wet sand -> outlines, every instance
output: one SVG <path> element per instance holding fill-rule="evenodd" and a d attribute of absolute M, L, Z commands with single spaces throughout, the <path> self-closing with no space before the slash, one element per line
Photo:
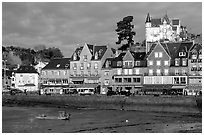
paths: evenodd
<path fill-rule="evenodd" d="M 38 106 L 30 107 L 15 106 L 11 107 L 7 106 L 2 106 L 2 132 L 5 133 L 68 133 L 115 133 L 177 133 L 184 133 L 186 132 L 191 133 L 195 132 L 200 134 L 202 131 L 202 118 L 201 114 L 175 113 L 160 113 L 152 112 L 132 111 L 110 110 L 84 109 L 74 109 L 46 107 L 42 107 Z M 59 111 L 63 111 L 65 110 L 71 114 L 71 118 L 69 121 L 59 120 L 41 120 L 34 118 L 43 113 L 49 116 L 57 116 Z"/>

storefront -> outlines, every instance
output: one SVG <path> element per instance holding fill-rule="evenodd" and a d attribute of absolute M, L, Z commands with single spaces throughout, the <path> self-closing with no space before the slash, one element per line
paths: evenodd
<path fill-rule="evenodd" d="M 156 94 L 163 95 L 161 94 L 168 95 L 169 95 L 172 87 L 173 86 L 168 84 L 164 85 L 156 84 L 158 85 L 144 85 L 142 89 L 143 94 L 151 95 L 152 94 Z"/>
<path fill-rule="evenodd" d="M 202 86 L 200 85 L 191 85 L 187 86 L 184 90 L 184 95 L 201 95 L 202 91 Z"/>

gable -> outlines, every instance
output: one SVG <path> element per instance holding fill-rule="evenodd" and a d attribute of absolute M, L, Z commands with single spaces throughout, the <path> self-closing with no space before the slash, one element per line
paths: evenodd
<path fill-rule="evenodd" d="M 168 50 L 165 49 L 163 45 L 160 45 L 162 44 L 158 42 L 154 47 L 153 49 L 152 47 L 152 50 L 147 57 L 148 61 L 150 58 L 155 58 L 155 52 L 162 52 L 163 54 L 163 56 L 161 57 L 167 56 L 170 60 L 171 58 L 169 54 L 168 55 Z"/>
<path fill-rule="evenodd" d="M 123 58 L 123 61 L 134 61 L 134 57 L 132 55 L 129 50 L 128 50 Z"/>
<path fill-rule="evenodd" d="M 81 61 L 82 59 L 83 61 L 83 56 L 86 55 L 87 55 L 87 59 L 91 59 L 92 55 L 89 48 L 87 44 L 85 42 L 85 45 L 84 45 L 82 50 L 79 56 Z"/>

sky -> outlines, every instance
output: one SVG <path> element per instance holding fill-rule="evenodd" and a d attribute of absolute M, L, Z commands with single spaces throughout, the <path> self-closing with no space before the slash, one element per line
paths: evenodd
<path fill-rule="evenodd" d="M 79 2 L 75 3 L 69 2 L 44 3 L 30 2 L 25 3 L 19 2 L 16 3 L 12 2 L 3 2 L 2 7 L 2 42 L 4 46 L 10 46 L 10 45 L 28 48 L 32 48 L 39 45 L 44 45 L 47 47 L 58 47 L 62 52 L 65 57 L 70 57 L 75 49 L 79 45 L 83 45 L 86 43 L 97 45 L 108 45 L 115 46 L 115 42 L 117 41 L 117 35 L 115 31 L 117 27 L 117 23 L 127 16 L 133 16 L 134 20 L 133 19 L 134 30 L 136 33 L 135 42 L 140 42 L 145 40 L 145 20 L 148 12 L 152 18 L 160 18 L 167 14 L 171 18 L 178 18 L 181 20 L 181 24 L 187 27 L 190 32 L 198 34 L 202 33 L 202 2 L 153 2 L 121 2 L 113 3 L 107 2 L 85 3 Z"/>

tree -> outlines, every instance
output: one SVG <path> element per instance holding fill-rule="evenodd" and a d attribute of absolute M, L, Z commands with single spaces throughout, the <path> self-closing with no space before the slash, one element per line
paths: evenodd
<path fill-rule="evenodd" d="M 130 46 L 134 44 L 134 42 L 133 37 L 137 34 L 132 30 L 134 27 L 135 26 L 130 23 L 133 21 L 133 16 L 126 16 L 128 17 L 124 17 L 122 21 L 117 22 L 117 29 L 115 31 L 117 32 L 118 36 L 118 42 L 117 40 L 116 44 L 121 44 L 122 41 L 122 44 L 120 48 L 119 46 L 119 50 L 126 51 L 124 50 L 128 50 L 126 49 L 132 47 Z"/>

